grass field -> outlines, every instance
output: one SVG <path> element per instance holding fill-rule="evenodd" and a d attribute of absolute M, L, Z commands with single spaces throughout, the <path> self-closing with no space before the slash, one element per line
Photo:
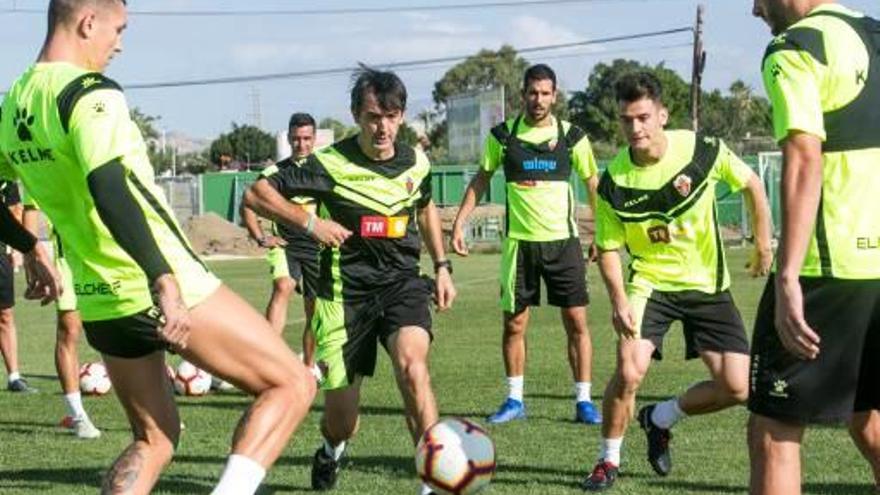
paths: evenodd
<path fill-rule="evenodd" d="M 0 494 L 65 494 L 96 493 L 103 472 L 130 439 L 127 421 L 113 396 L 85 400 L 87 409 L 105 435 L 98 441 L 78 441 L 55 426 L 64 412 L 53 367 L 54 311 L 23 301 L 16 309 L 22 372 L 41 393 L 23 396 L 0 391 Z M 544 307 L 534 310 L 529 335 L 529 360 L 526 378 L 526 399 L 530 419 L 489 429 L 498 449 L 498 471 L 491 494 L 573 494 L 598 455 L 599 428 L 573 424 L 572 385 L 564 350 L 565 340 L 556 309 Z M 432 376 L 442 415 L 458 415 L 481 420 L 499 404 L 506 393 L 500 349 L 501 334 L 497 282 L 498 256 L 482 255 L 456 261 L 456 280 L 460 294 L 453 311 L 435 317 L 436 339 L 432 354 Z M 730 494 L 747 492 L 748 460 L 745 439 L 746 410 L 738 408 L 713 415 L 688 419 L 676 426 L 673 448 L 674 471 L 667 479 L 656 478 L 644 457 L 645 441 L 637 427 L 631 428 L 624 444 L 623 471 L 613 494 Z M 387 358 L 381 358 L 376 376 L 364 384 L 362 430 L 349 449 L 350 459 L 335 493 L 369 495 L 415 494 L 416 490 L 411 449 Z M 233 427 L 248 401 L 242 394 L 232 393 L 178 401 L 185 426 L 177 456 L 160 481 L 156 493 L 180 494 L 209 493 L 223 465 Z M 871 494 L 869 471 L 842 428 L 811 429 L 805 440 L 805 492 L 815 494 Z M 261 493 L 308 493 L 310 457 L 320 440 L 317 425 L 322 403 L 321 398 L 266 480 Z M 684 362 L 681 333 L 674 330 L 668 339 L 664 361 L 654 365 L 639 393 L 639 403 L 666 399 L 706 375 L 700 362 Z M 595 348 L 594 396 L 599 397 L 614 366 L 614 338 L 609 319 L 609 304 L 595 267 L 589 269 L 592 298 L 590 320 Z M 263 260 L 217 262 L 213 266 L 224 281 L 262 310 L 270 289 Z M 743 273 L 745 252 L 732 251 L 733 292 L 749 328 L 764 280 L 749 280 Z M 285 336 L 294 348 L 299 348 L 301 307 L 296 301 Z M 82 342 L 80 360 L 95 360 L 95 354 Z"/>

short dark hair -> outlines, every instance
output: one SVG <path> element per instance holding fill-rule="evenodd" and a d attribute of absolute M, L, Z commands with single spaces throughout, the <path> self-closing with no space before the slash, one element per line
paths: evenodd
<path fill-rule="evenodd" d="M 557 84 L 557 80 L 555 72 L 547 64 L 537 64 L 528 68 L 525 72 L 523 79 L 523 90 L 529 87 L 530 81 L 550 80 L 555 91 Z"/>
<path fill-rule="evenodd" d="M 106 4 L 118 2 L 127 5 L 126 0 L 50 0 L 48 11 L 48 23 L 49 31 L 52 32 L 57 25 L 66 23 L 71 21 L 82 6 L 88 3 L 101 3 Z"/>
<path fill-rule="evenodd" d="M 616 98 L 618 102 L 631 103 L 646 98 L 650 99 L 657 103 L 663 104 L 663 91 L 661 81 L 653 74 L 646 71 L 638 71 L 625 74 L 619 78 L 615 84 Z"/>
<path fill-rule="evenodd" d="M 358 114 L 363 105 L 367 92 L 372 92 L 375 96 L 380 107 L 384 111 L 391 111 L 396 110 L 405 111 L 407 99 L 407 90 L 401 79 L 393 71 L 381 71 L 362 64 L 352 75 L 351 102 L 351 109 L 353 113 Z"/>
<path fill-rule="evenodd" d="M 294 113 L 290 116 L 288 128 L 290 129 L 309 126 L 316 128 L 316 123 L 314 119 L 310 114 L 302 112 Z"/>

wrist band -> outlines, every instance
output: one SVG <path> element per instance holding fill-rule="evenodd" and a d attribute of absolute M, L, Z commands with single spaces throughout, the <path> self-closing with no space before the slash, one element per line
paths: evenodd
<path fill-rule="evenodd" d="M 316 217 L 315 214 L 310 212 L 308 220 L 305 228 L 307 233 L 312 234 L 314 230 L 315 220 Z"/>

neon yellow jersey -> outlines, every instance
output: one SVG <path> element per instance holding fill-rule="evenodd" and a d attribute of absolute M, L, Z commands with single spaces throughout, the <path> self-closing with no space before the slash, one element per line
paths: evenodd
<path fill-rule="evenodd" d="M 823 178 L 820 208 L 801 272 L 801 276 L 852 279 L 880 279 L 880 185 L 880 175 L 876 172 L 880 159 L 880 53 L 880 23 L 839 5 L 825 3 L 770 42 L 763 63 L 763 80 L 773 108 L 774 135 L 781 143 L 793 132 L 809 133 L 823 141 Z"/>
<path fill-rule="evenodd" d="M 138 313 L 153 305 L 147 278 L 140 266 L 121 248 L 99 216 L 86 179 L 92 171 L 117 159 L 124 166 L 126 186 L 135 199 L 164 258 L 178 280 L 184 301 L 189 306 L 199 303 L 216 289 L 219 283 L 193 251 L 174 218 L 161 190 L 155 185 L 153 169 L 148 160 L 144 141 L 130 114 L 124 95 L 116 83 L 100 74 L 91 73 L 68 63 L 39 63 L 32 66 L 14 83 L 4 99 L 0 116 L 0 175 L 11 178 L 18 177 L 33 200 L 50 219 L 65 249 L 64 255 L 71 269 L 79 308 L 85 321 L 114 319 Z"/>
<path fill-rule="evenodd" d="M 570 152 L 570 167 L 562 170 L 560 176 L 549 180 L 527 176 L 520 180 L 511 176 L 511 171 L 505 163 L 509 149 L 496 135 L 495 130 L 487 137 L 481 167 L 486 172 L 493 173 L 500 167 L 505 167 L 507 203 L 507 234 L 510 238 L 529 241 L 552 241 L 578 236 L 575 214 L 575 199 L 569 180 L 570 170 L 575 172 L 580 179 L 584 181 L 597 174 L 598 170 L 589 140 L 584 132 L 568 122 L 554 119 L 551 125 L 544 127 L 530 127 L 523 118 L 509 120 L 500 126 L 520 142 L 544 147 L 549 155 L 564 141 Z M 561 133 L 567 139 L 560 139 Z"/>
<path fill-rule="evenodd" d="M 694 290 L 712 294 L 725 290 L 730 283 L 716 211 L 716 186 L 719 181 L 726 182 L 734 193 L 744 187 L 755 173 L 718 139 L 700 136 L 691 131 L 666 131 L 668 146 L 665 156 L 656 164 L 644 167 L 635 165 L 631 160 L 629 147 L 624 148 L 610 164 L 600 180 L 598 204 L 596 215 L 596 244 L 602 250 L 617 250 L 625 247 L 631 258 L 628 289 L 630 293 L 647 294 L 650 290 L 669 291 Z"/>

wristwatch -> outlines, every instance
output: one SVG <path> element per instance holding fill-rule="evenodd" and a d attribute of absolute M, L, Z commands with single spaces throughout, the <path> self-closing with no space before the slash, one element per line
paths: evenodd
<path fill-rule="evenodd" d="M 447 259 L 442 260 L 434 261 L 434 270 L 436 274 L 441 268 L 445 267 L 450 275 L 453 273 L 453 269 L 451 260 Z"/>

